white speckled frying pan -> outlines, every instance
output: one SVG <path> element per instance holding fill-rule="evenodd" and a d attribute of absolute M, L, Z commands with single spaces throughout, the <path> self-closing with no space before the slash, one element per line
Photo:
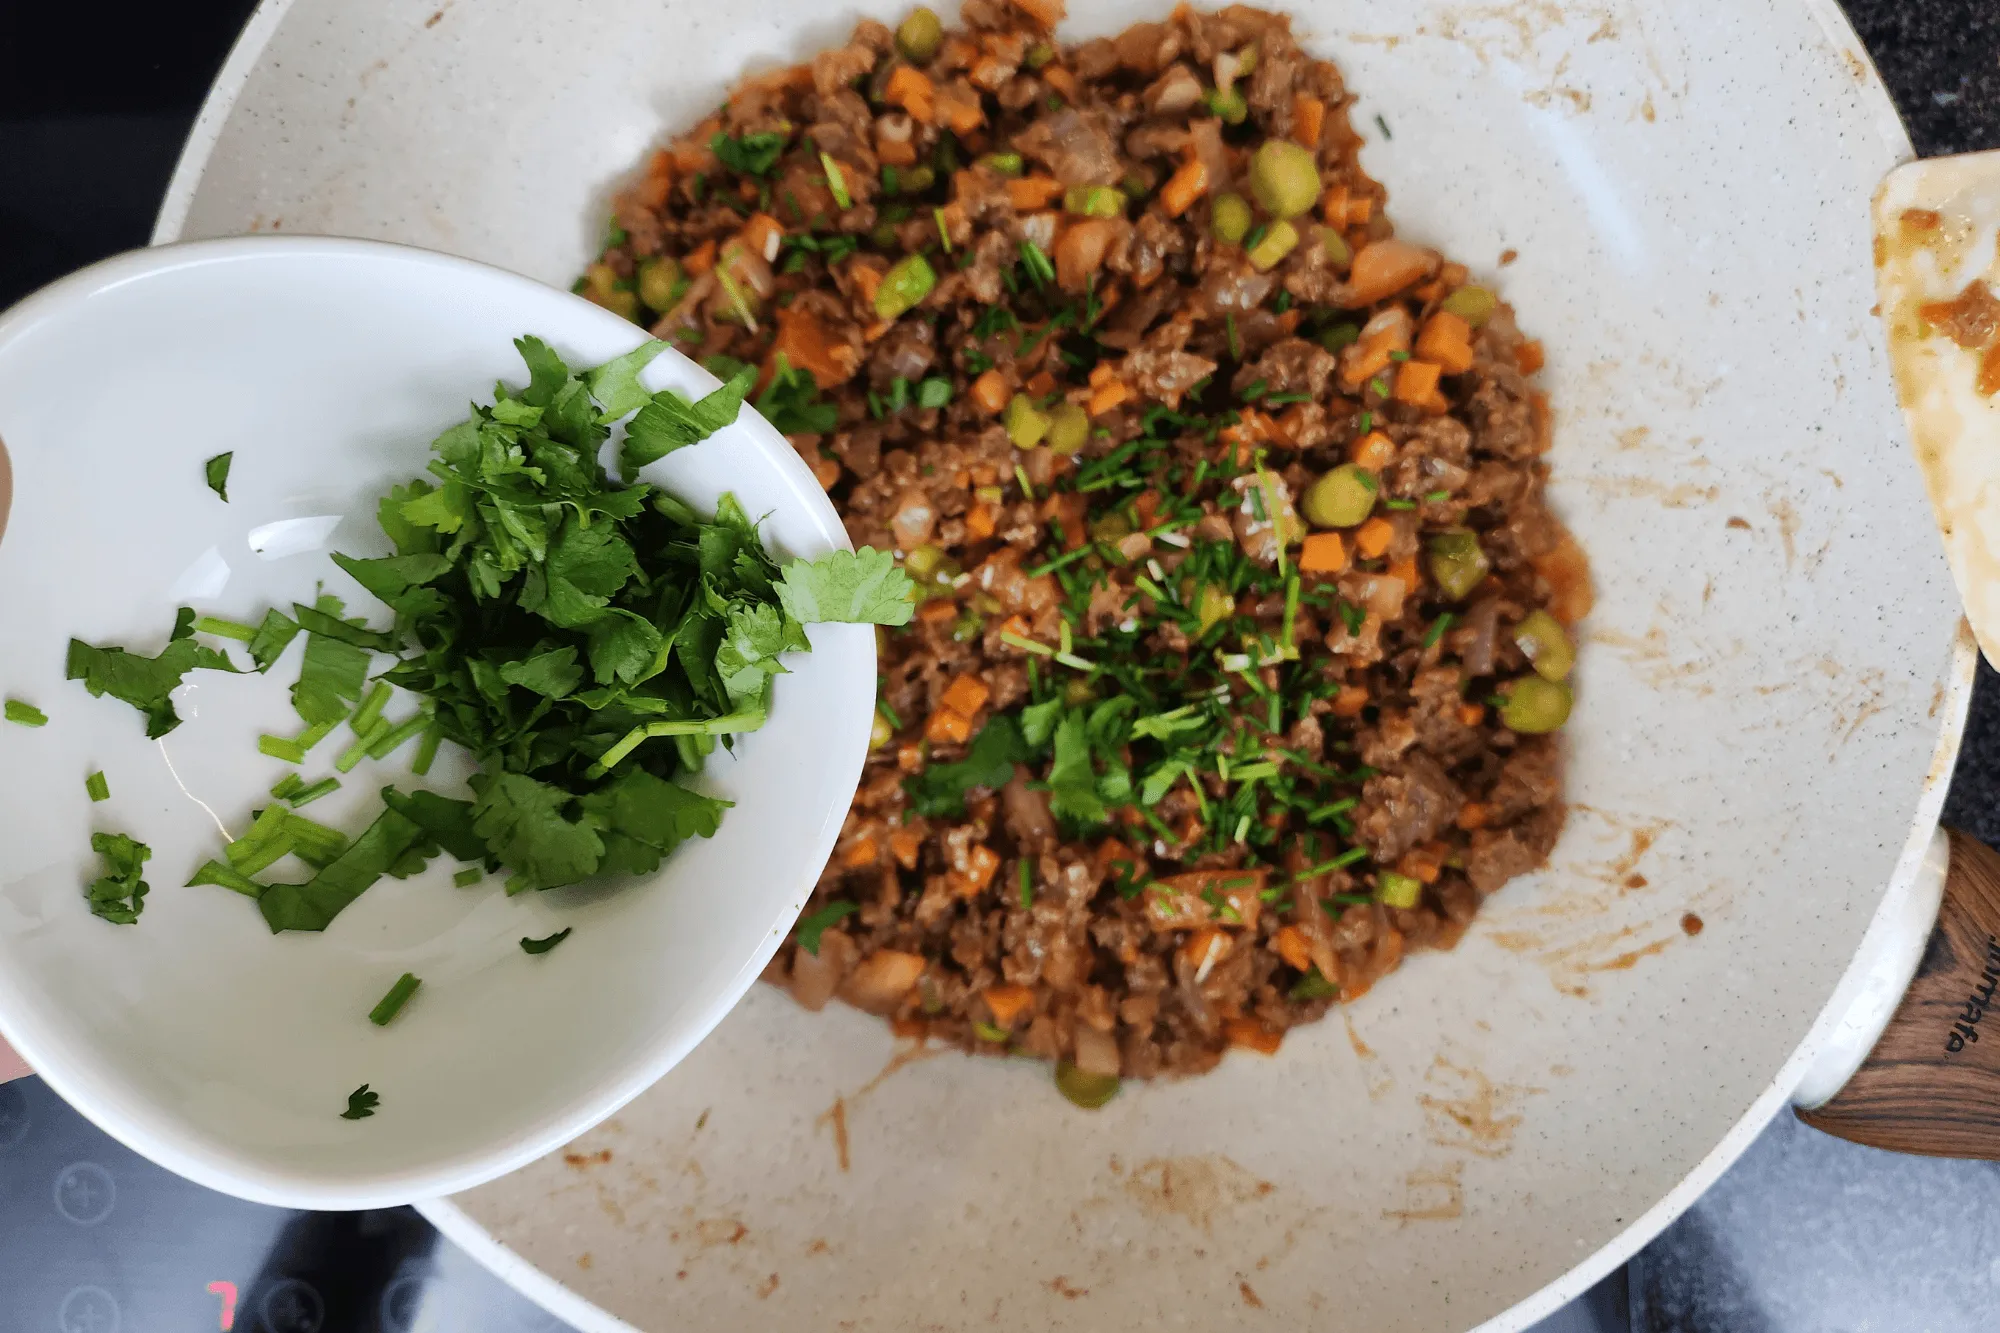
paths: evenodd
<path fill-rule="evenodd" d="M 1562 0 L 1459 4 L 1297 0 L 1298 29 L 1347 71 L 1398 226 L 1494 279 L 1548 346 L 1558 420 L 1555 499 L 1591 554 L 1598 586 L 1571 735 L 1573 818 L 1550 871 L 1508 887 L 1454 953 L 1420 957 L 1342 1015 L 1291 1036 L 1275 1059 L 1237 1053 L 1202 1080 L 1135 1088 L 1092 1115 L 1056 1097 L 1041 1066 L 954 1056 L 904 1061 L 878 1022 L 846 1010 L 811 1016 L 760 987 L 681 1068 L 572 1150 L 426 1212 L 556 1311 L 586 1329 L 1212 1328 L 1248 1324 L 1385 1332 L 1521 1328 L 1626 1258 L 1720 1173 L 1787 1099 L 1880 969 L 1859 951 L 1923 914 L 1913 892 L 1960 733 L 1973 659 L 1891 390 L 1870 276 L 1869 194 L 1910 148 L 1882 87 L 1832 0 Z M 586 256 L 616 181 L 673 128 L 692 123 L 742 70 L 797 59 L 843 37 L 857 11 L 794 0 L 265 0 L 209 100 L 160 220 L 160 240 L 276 229 L 412 241 L 566 283 Z M 1073 0 L 1071 37 L 1164 13 L 1166 0 Z"/>

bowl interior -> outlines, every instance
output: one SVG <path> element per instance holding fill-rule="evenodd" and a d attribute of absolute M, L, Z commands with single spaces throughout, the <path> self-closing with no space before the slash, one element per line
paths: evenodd
<path fill-rule="evenodd" d="M 861 1328 L 960 1327 L 990 1319 L 1048 1328 L 1234 1324 L 1254 1296 L 1268 1316 L 1319 1328 L 1459 1330 L 1515 1305 L 1593 1256 L 1586 1278 L 1635 1246 L 1745 1141 L 1741 1126 L 1779 1104 L 1790 1059 L 1824 1007 L 1918 825 L 1934 819 L 1971 671 L 1949 582 L 1886 377 L 1870 282 L 1867 198 L 1907 144 L 1857 42 L 1828 1 L 1472 5 L 1318 0 L 1290 5 L 1311 48 L 1342 63 L 1396 223 L 1495 281 L 1549 348 L 1557 502 L 1592 556 L 1598 590 L 1571 733 L 1573 820 L 1548 872 L 1508 887 L 1455 954 L 1422 957 L 1331 1021 L 1290 1036 L 1276 1059 L 1237 1054 L 1206 1079 L 1134 1089 L 1091 1116 L 1059 1100 L 1037 1067 L 945 1057 L 885 1070 L 893 1043 L 875 1022 L 842 1011 L 811 1018 L 759 988 L 687 1065 L 581 1145 L 613 1160 L 585 1171 L 552 1157 L 437 1211 L 494 1235 L 632 1326 L 721 1328 L 848 1319 Z M 718 10 L 689 0 L 602 0 L 558 41 L 535 0 L 439 8 L 432 0 L 292 0 L 239 61 L 164 217 L 168 234 L 218 235 L 274 227 L 412 239 L 565 282 L 588 255 L 613 189 L 653 146 L 713 108 L 734 78 L 842 40 L 856 12 L 792 0 Z M 1077 0 L 1071 34 L 1105 33 L 1167 11 L 1160 0 Z"/>
<path fill-rule="evenodd" d="M 449 856 L 411 880 L 382 879 L 321 934 L 270 935 L 253 904 L 222 889 L 180 887 L 290 768 L 258 754 L 257 735 L 299 731 L 286 691 L 298 675 L 299 643 L 265 676 L 194 672 L 178 697 L 181 728 L 151 743 L 135 710 L 63 679 L 66 638 L 158 652 L 179 606 L 246 621 L 326 587 L 380 624 L 380 609 L 325 553 L 386 554 L 374 500 L 427 465 L 429 440 L 500 380 L 526 381 L 510 338 L 532 330 L 582 366 L 636 346 L 641 331 L 567 294 L 468 262 L 380 244 L 261 238 L 132 254 L 76 276 L 0 320 L 0 426 L 15 467 L 14 515 L 0 551 L 0 693 L 37 703 L 52 719 L 42 730 L 0 726 L 0 1027 L 61 1092 L 134 1147 L 208 1184 L 248 1196 L 310 1206 L 372 1206 L 470 1185 L 563 1142 L 653 1080 L 707 1033 L 762 967 L 816 878 L 857 777 L 869 725 L 874 645 L 867 627 L 823 626 L 779 686 L 771 722 L 696 784 L 736 802 L 715 839 L 685 845 L 651 881 L 506 897 L 499 877 L 455 889 Z M 783 439 L 749 411 L 734 425 L 646 474 L 702 507 L 728 489 L 759 515 L 773 551 L 812 556 L 846 541 L 826 499 Z M 86 912 L 93 828 L 126 831 L 153 847 L 146 909 L 136 926 L 114 926 Z M 448 745 L 427 782 L 408 773 L 412 751 L 360 767 L 306 813 L 351 833 L 373 816 L 382 783 L 456 791 L 470 764 Z M 379 1030 L 366 1012 L 404 970 L 426 983 L 400 1019 Z M 713 378 L 672 352 L 649 370 L 649 384 L 703 393 Z M 203 459 L 233 449 L 227 505 L 203 485 Z M 375 1118 L 342 1120 L 348 1092 L 366 1081 L 382 1098 Z M 322 777 L 349 738 L 343 728 L 298 771 Z M 561 949 L 530 958 L 517 940 L 575 927 Z M 94 806 L 82 784 L 100 769 L 112 798 Z"/>

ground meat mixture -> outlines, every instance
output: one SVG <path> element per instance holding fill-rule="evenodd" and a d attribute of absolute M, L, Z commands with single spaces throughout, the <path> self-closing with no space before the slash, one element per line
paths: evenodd
<path fill-rule="evenodd" d="M 1200 1073 L 1235 1045 L 1273 1052 L 1287 1029 L 1365 992 L 1412 949 L 1451 947 L 1486 896 L 1545 861 L 1564 823 L 1558 730 L 1569 715 L 1573 626 L 1591 601 L 1584 557 L 1545 505 L 1550 410 L 1532 383 L 1543 353 L 1462 265 L 1394 237 L 1382 187 L 1362 173 L 1340 73 L 1298 50 L 1285 17 L 1242 7 L 1172 17 L 1070 47 L 1054 41 L 1061 0 L 965 0 L 957 31 L 920 9 L 896 31 L 864 21 L 846 46 L 744 83 L 718 112 L 661 152 L 617 205 L 609 245 L 578 288 L 726 375 L 756 367 L 755 405 L 785 433 L 843 513 L 854 542 L 893 551 L 919 587 L 912 623 L 880 635 L 880 706 L 868 768 L 811 906 L 766 975 L 812 1010 L 837 997 L 933 1040 L 1056 1061 L 1066 1094 L 1095 1105 L 1123 1078 Z"/>

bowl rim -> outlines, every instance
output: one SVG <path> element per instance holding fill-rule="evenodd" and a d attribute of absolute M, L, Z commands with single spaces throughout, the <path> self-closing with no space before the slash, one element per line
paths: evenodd
<path fill-rule="evenodd" d="M 807 901 L 840 831 L 844 801 L 805 846 L 783 912 L 761 933 L 758 948 L 707 1002 L 689 1006 L 689 1018 L 657 1033 L 560 1113 L 496 1134 L 487 1142 L 428 1165 L 336 1177 L 310 1169 L 246 1163 L 225 1150 L 190 1140 L 118 1080 L 95 1077 L 74 1066 L 62 1049 L 21 1031 L 0 1002 L 0 1034 L 54 1091 L 124 1146 L 198 1184 L 256 1203 L 317 1210 L 354 1210 L 396 1206 L 471 1189 L 554 1151 L 618 1111 L 682 1061 L 740 1001 L 789 934 L 789 926 Z M 162 244 L 117 255 L 71 273 L 0 311 L 0 351 L 35 327 L 115 288 L 178 270 L 283 257 L 382 260 L 456 272 L 545 297 L 567 295 L 532 279 L 470 259 L 392 242 L 334 237 L 263 235 Z M 782 436 L 752 409 L 739 416 L 740 442 L 775 468 L 818 537 L 833 548 L 852 549 L 845 528 L 817 480 Z M 875 637 L 856 633 L 814 649 L 823 669 L 874 678 Z M 845 758 L 829 751 L 821 760 L 847 774 L 848 789 L 858 783 L 866 759 L 865 744 Z M 0 989 L 23 1009 L 48 999 L 44 993 L 10 985 Z M 642 332 L 605 310 L 601 320 Z"/>

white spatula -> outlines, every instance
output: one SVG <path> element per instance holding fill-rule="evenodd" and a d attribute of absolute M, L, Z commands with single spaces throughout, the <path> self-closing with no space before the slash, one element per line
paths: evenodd
<path fill-rule="evenodd" d="M 1887 328 L 1892 369 L 1953 572 L 1972 630 L 1989 662 L 2000 663 L 2000 151 L 1914 162 L 1891 173 L 1877 192 L 1874 208 L 1879 313 Z"/>

